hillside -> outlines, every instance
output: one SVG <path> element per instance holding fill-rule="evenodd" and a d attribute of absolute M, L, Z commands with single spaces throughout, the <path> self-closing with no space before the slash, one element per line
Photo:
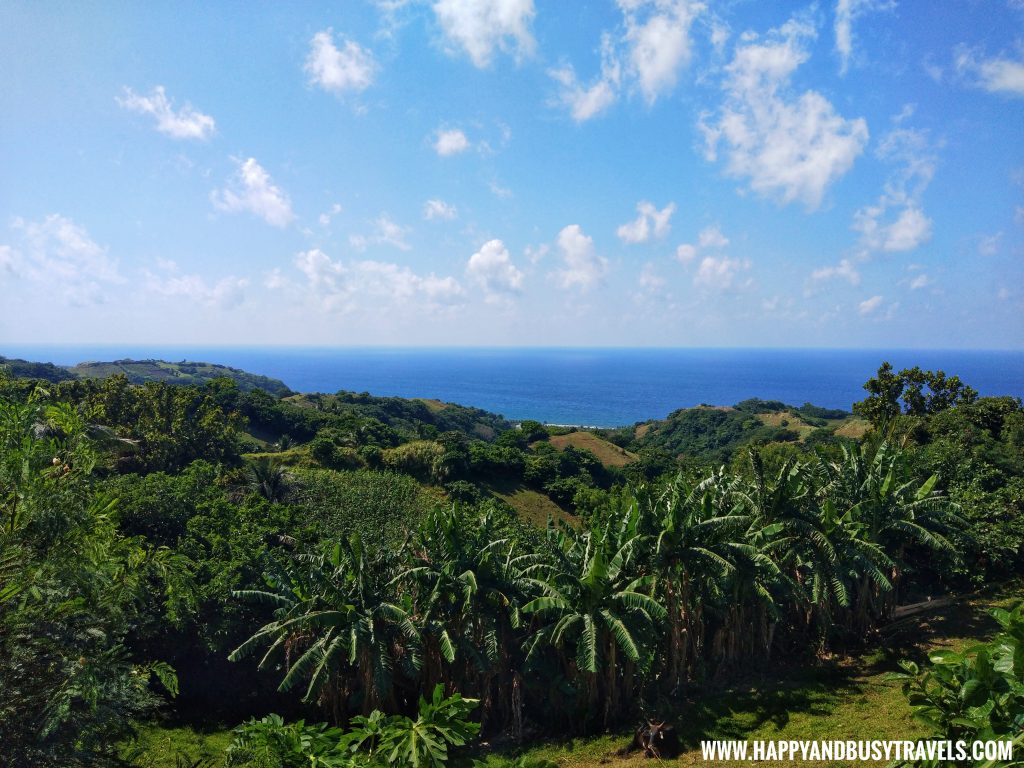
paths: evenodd
<path fill-rule="evenodd" d="M 8 358 L 0 355 L 0 370 L 5 370 L 12 378 L 40 379 L 55 383 L 67 380 L 78 378 L 66 368 L 49 363 L 34 362 L 16 358 Z"/>
<path fill-rule="evenodd" d="M 291 394 L 290 388 L 282 381 L 228 366 L 203 362 L 183 361 L 177 363 L 153 359 L 143 360 L 122 359 L 108 362 L 83 362 L 66 369 L 77 378 L 104 378 L 123 373 L 130 382 L 138 384 L 155 381 L 171 384 L 187 385 L 191 384 L 200 385 L 218 378 L 229 378 L 236 382 L 242 391 L 261 389 L 279 397 Z"/>
<path fill-rule="evenodd" d="M 591 432 L 585 431 L 577 431 L 562 435 L 553 435 L 548 441 L 561 451 L 570 446 L 579 449 L 589 450 L 604 466 L 619 467 L 625 466 L 636 460 L 636 455 Z"/>
<path fill-rule="evenodd" d="M 12 378 L 39 379 L 55 383 L 79 379 L 101 379 L 120 374 L 125 375 L 131 384 L 143 384 L 149 382 L 159 382 L 177 385 L 201 385 L 218 378 L 232 379 L 243 393 L 261 389 L 277 397 L 282 397 L 292 394 L 292 390 L 281 380 L 218 364 L 190 361 L 172 362 L 154 359 L 139 360 L 125 359 L 110 361 L 86 361 L 73 366 L 63 366 L 48 362 L 37 362 L 16 358 L 8 358 L 0 355 L 0 370 L 5 370 Z"/>
<path fill-rule="evenodd" d="M 860 420 L 841 410 L 821 408 L 807 403 L 798 408 L 781 402 L 750 399 L 730 407 L 705 405 L 673 411 L 665 420 L 655 420 L 635 425 L 626 436 L 629 450 L 661 449 L 675 456 L 683 455 L 717 461 L 727 461 L 737 449 L 750 445 L 761 445 L 774 442 L 806 443 L 854 435 L 858 430 Z"/>

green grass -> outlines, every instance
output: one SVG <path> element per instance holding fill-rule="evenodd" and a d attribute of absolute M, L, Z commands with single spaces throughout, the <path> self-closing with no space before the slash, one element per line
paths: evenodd
<path fill-rule="evenodd" d="M 124 747 L 123 754 L 134 765 L 149 768 L 178 768 L 182 765 L 190 766 L 201 760 L 207 760 L 211 766 L 219 766 L 223 764 L 225 751 L 232 741 L 231 728 L 199 730 L 189 726 L 174 726 L 158 723 L 141 725 L 135 742 Z"/>
<path fill-rule="evenodd" d="M 568 446 L 591 451 L 600 462 L 606 466 L 622 467 L 636 460 L 636 455 L 590 432 L 584 431 L 577 431 L 562 435 L 557 435 L 549 438 L 549 442 L 560 450 L 564 450 Z"/>
<path fill-rule="evenodd" d="M 485 486 L 491 493 L 511 506 L 520 520 L 540 528 L 546 528 L 549 516 L 556 521 L 562 521 L 572 524 L 578 523 L 578 519 L 560 507 L 546 495 L 535 490 L 527 488 L 515 482 L 509 482 L 493 481 Z"/>

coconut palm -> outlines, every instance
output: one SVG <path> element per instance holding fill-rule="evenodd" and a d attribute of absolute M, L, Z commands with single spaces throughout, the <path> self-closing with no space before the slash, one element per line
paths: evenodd
<path fill-rule="evenodd" d="M 248 489 L 271 502 L 279 502 L 283 500 L 288 490 L 288 475 L 286 469 L 276 460 L 267 456 L 260 456 L 248 464 L 246 470 L 247 474 L 246 478 Z"/>

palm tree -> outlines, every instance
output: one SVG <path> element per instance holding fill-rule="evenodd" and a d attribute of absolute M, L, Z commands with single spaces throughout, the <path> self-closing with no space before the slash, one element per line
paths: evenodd
<path fill-rule="evenodd" d="M 787 602 L 804 597 L 799 584 L 791 574 L 799 556 L 798 547 L 807 528 L 798 511 L 807 495 L 807 487 L 798 463 L 794 459 L 785 460 L 774 477 L 769 477 L 759 451 L 752 448 L 749 452 L 750 478 L 732 486 L 728 491 L 738 504 L 734 511 L 742 510 L 745 522 L 737 541 L 726 542 L 734 567 L 730 581 L 731 596 L 720 636 L 718 654 L 728 665 L 743 657 L 770 656 L 776 626 L 782 617 L 782 608 Z"/>
<path fill-rule="evenodd" d="M 288 474 L 284 467 L 276 460 L 267 456 L 260 456 L 247 465 L 247 484 L 248 488 L 270 502 L 279 502 L 283 500 L 288 490 Z"/>

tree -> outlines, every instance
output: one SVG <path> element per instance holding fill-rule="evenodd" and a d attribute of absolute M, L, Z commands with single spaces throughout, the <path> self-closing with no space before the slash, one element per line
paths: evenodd
<path fill-rule="evenodd" d="M 301 682 L 306 682 L 305 701 L 319 701 L 339 723 L 346 714 L 349 696 L 358 692 L 364 714 L 381 707 L 393 712 L 397 707 L 394 674 L 395 670 L 414 680 L 422 661 L 420 637 L 410 617 L 409 606 L 392 601 L 390 585 L 395 574 L 392 559 L 385 554 L 374 556 L 367 552 L 358 534 L 350 536 L 319 555 L 299 555 L 267 573 L 268 590 L 237 590 L 234 596 L 274 606 L 274 617 L 228 656 L 233 662 L 249 656 L 260 646 L 270 645 L 258 664 L 261 669 L 283 660 L 287 669 L 279 688 L 285 692 Z"/>
<path fill-rule="evenodd" d="M 654 568 L 659 576 L 659 592 L 665 603 L 668 628 L 664 685 L 675 693 L 693 676 L 696 665 L 704 650 L 704 605 L 720 593 L 726 580 L 735 569 L 729 545 L 741 522 L 730 496 L 732 482 L 722 470 L 693 485 L 680 474 L 671 479 L 656 496 L 644 487 L 636 494 L 641 520 L 647 520 L 655 535 Z"/>
<path fill-rule="evenodd" d="M 175 608 L 174 595 L 183 596 L 184 562 L 168 550 L 147 547 L 142 539 L 119 534 L 116 499 L 94 492 L 93 471 L 102 458 L 88 437 L 88 425 L 68 405 L 50 406 L 35 398 L 24 404 L 0 400 L 0 738 L 5 764 L 15 768 L 114 765 L 114 744 L 129 735 L 131 720 L 153 709 L 159 700 L 149 688 L 150 677 L 157 677 L 171 694 L 177 693 L 176 677 L 168 665 L 132 659 L 124 644 L 142 612 L 144 592 L 152 579 L 164 583 L 168 613 Z"/>
<path fill-rule="evenodd" d="M 864 384 L 864 389 L 869 392 L 869 397 L 853 405 L 854 412 L 866 418 L 876 425 L 884 423 L 899 415 L 901 411 L 907 415 L 920 416 L 935 414 L 954 407 L 973 403 L 978 397 L 977 391 L 965 384 L 956 376 L 948 376 L 942 371 L 924 371 L 917 366 L 894 373 L 890 362 L 883 362 L 876 375 Z"/>
<path fill-rule="evenodd" d="M 436 510 L 428 516 L 411 548 L 412 558 L 403 580 L 416 594 L 417 620 L 425 641 L 425 689 L 447 678 L 459 690 L 475 695 L 482 700 L 481 720 L 484 728 L 496 713 L 501 727 L 511 727 L 516 736 L 521 736 L 522 720 L 519 639 L 521 609 L 532 589 L 527 576 L 538 567 L 540 555 L 520 552 L 505 531 L 500 531 L 492 508 L 480 514 L 469 514 L 454 506 Z"/>
<path fill-rule="evenodd" d="M 544 578 L 531 581 L 542 594 L 523 606 L 524 613 L 537 613 L 546 621 L 528 641 L 528 659 L 549 647 L 556 649 L 566 670 L 583 684 L 587 722 L 600 722 L 605 728 L 623 714 L 625 705 L 633 698 L 636 671 L 650 671 L 657 636 L 655 624 L 665 618 L 667 612 L 649 593 L 653 584 L 653 577 L 639 572 L 636 561 L 644 540 L 626 520 L 619 526 L 596 527 L 581 533 L 568 528 L 550 529 L 556 562 Z"/>

